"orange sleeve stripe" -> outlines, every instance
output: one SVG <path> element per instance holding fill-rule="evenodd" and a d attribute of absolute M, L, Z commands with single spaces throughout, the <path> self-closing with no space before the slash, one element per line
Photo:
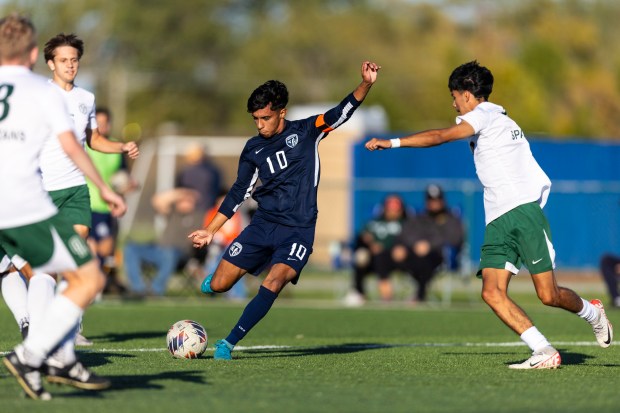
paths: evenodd
<path fill-rule="evenodd" d="M 323 132 L 328 133 L 335 129 L 331 127 L 325 123 L 324 117 L 323 113 L 317 117 L 317 118 L 315 122 L 315 127 Z"/>
<path fill-rule="evenodd" d="M 204 217 L 203 223 L 203 227 L 209 226 L 208 225 L 218 212 L 218 208 L 214 207 L 207 211 Z"/>

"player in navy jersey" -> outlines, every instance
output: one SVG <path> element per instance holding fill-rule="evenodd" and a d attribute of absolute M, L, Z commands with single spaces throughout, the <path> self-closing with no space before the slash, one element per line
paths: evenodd
<path fill-rule="evenodd" d="M 249 302 L 237 324 L 226 338 L 216 343 L 215 359 L 230 360 L 233 347 L 266 315 L 280 292 L 290 282 L 295 284 L 312 251 L 317 215 L 317 192 L 320 176 L 318 144 L 331 131 L 346 122 L 360 105 L 375 82 L 380 66 L 372 62 L 364 61 L 361 67 L 362 82 L 340 104 L 324 113 L 301 120 L 291 121 L 285 119 L 288 94 L 286 86 L 277 80 L 270 80 L 254 90 L 248 100 L 247 109 L 254 121 L 258 134 L 247 141 L 240 157 L 237 178 L 214 218 L 205 229 L 194 231 L 188 236 L 197 249 L 210 243 L 214 235 L 248 197 L 252 196 L 259 204 L 250 224 L 229 246 L 214 273 L 207 276 L 200 287 L 204 294 L 227 292 L 246 273 L 258 275 L 266 268 L 270 268 L 256 296 Z M 261 184 L 253 191 L 259 179 Z"/>

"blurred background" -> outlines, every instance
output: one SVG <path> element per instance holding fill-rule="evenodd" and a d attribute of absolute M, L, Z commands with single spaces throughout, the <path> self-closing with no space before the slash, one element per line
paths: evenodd
<path fill-rule="evenodd" d="M 331 269 L 342 242 L 346 244 L 372 215 L 387 193 L 399 193 L 413 209 L 422 207 L 425 186 L 432 182 L 443 186 L 448 204 L 458 211 L 466 224 L 467 238 L 464 254 L 469 262 L 477 262 L 484 226 L 481 190 L 466 142 L 420 151 L 386 151 L 369 155 L 362 145 L 371 136 L 393 137 L 424 129 L 450 126 L 456 117 L 447 85 L 448 74 L 458 65 L 475 59 L 492 70 L 496 83 L 490 100 L 505 107 L 530 140 L 533 153 L 554 184 L 547 209 L 560 270 L 596 273 L 600 256 L 606 251 L 620 253 L 620 42 L 620 2 L 609 0 L 425 0 L 189 0 L 173 2 L 166 0 L 1 0 L 2 14 L 16 10 L 31 15 L 39 31 L 39 45 L 58 32 L 74 32 L 85 41 L 85 50 L 76 84 L 96 93 L 97 104 L 111 108 L 113 115 L 113 136 L 126 140 L 140 140 L 142 155 L 130 168 L 141 189 L 128 196 L 130 211 L 121 222 L 121 240 L 133 233 L 157 229 L 157 218 L 148 202 L 153 193 L 173 187 L 186 149 L 199 142 L 209 157 L 222 172 L 223 187 L 230 187 L 236 176 L 237 159 L 246 140 L 256 132 L 245 105 L 249 92 L 269 78 L 284 81 L 290 90 L 289 120 L 312 115 L 338 102 L 359 83 L 360 62 L 371 59 L 382 66 L 380 77 L 363 106 L 346 127 L 339 129 L 320 145 L 322 166 L 317 237 L 311 265 Z M 48 76 L 42 57 L 35 70 Z"/>

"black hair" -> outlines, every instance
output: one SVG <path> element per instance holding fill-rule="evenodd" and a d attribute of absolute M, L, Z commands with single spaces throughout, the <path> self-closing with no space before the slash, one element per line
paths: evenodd
<path fill-rule="evenodd" d="M 111 114 L 110 110 L 106 107 L 97 107 L 96 110 L 95 114 L 97 115 L 101 114 L 105 115 L 108 119 L 109 120 L 111 120 Z"/>
<path fill-rule="evenodd" d="M 84 50 L 84 42 L 73 33 L 69 34 L 61 33 L 52 38 L 45 44 L 44 51 L 44 57 L 46 62 L 54 59 L 55 53 L 56 48 L 64 46 L 70 46 L 78 50 L 78 60 L 80 60 L 83 54 Z"/>
<path fill-rule="evenodd" d="M 491 71 L 474 60 L 457 67 L 450 76 L 448 86 L 450 91 L 460 91 L 458 92 L 468 91 L 473 94 L 476 98 L 483 98 L 487 101 L 492 91 L 494 79 Z"/>
<path fill-rule="evenodd" d="M 269 80 L 254 90 L 248 99 L 247 108 L 248 113 L 252 113 L 258 110 L 267 107 L 271 102 L 271 109 L 275 111 L 285 108 L 288 102 L 288 91 L 284 83 L 276 80 Z"/>

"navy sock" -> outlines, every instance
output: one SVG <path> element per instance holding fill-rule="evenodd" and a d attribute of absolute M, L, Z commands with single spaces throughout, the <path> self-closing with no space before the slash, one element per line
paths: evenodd
<path fill-rule="evenodd" d="M 278 295 L 263 286 L 261 286 L 258 293 L 248 304 L 244 310 L 236 326 L 231 331 L 226 339 L 230 344 L 235 345 L 267 314 Z"/>

